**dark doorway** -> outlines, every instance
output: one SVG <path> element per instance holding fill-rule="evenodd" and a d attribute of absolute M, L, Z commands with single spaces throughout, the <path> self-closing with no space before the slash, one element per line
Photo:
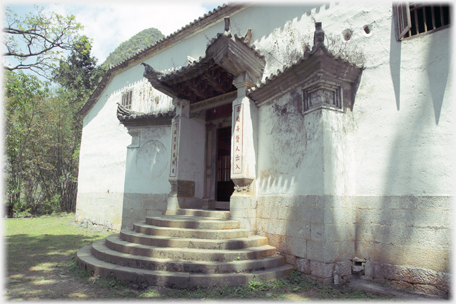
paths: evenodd
<path fill-rule="evenodd" d="M 231 127 L 225 127 L 217 130 L 217 178 L 216 201 L 222 201 L 229 202 L 231 196 L 234 190 L 234 184 L 230 177 L 230 168 L 231 160 L 230 162 L 231 144 Z"/>

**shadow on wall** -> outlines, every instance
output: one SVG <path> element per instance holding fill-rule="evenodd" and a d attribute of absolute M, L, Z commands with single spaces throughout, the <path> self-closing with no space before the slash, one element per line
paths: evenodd
<path fill-rule="evenodd" d="M 425 52 L 427 57 L 426 64 L 426 70 L 428 78 L 429 87 L 431 92 L 435 118 L 435 123 L 439 125 L 440 115 L 441 111 L 451 65 L 451 58 L 450 45 L 451 39 L 449 30 L 440 30 L 430 34 L 430 48 L 427 50 L 421 50 L 421 52 Z M 400 99 L 401 91 L 401 68 L 402 42 L 395 39 L 395 29 L 394 20 L 392 17 L 391 22 L 390 57 L 390 70 L 395 94 L 397 110 L 399 111 L 401 103 Z M 418 37 L 410 38 L 411 44 L 414 39 L 421 39 Z"/>
<path fill-rule="evenodd" d="M 445 228 L 443 217 L 447 206 L 446 198 L 426 194 L 426 190 L 436 188 L 442 181 L 439 177 L 431 178 L 433 162 L 442 156 L 435 153 L 440 150 L 433 145 L 444 144 L 438 141 L 432 143 L 433 137 L 424 135 L 439 131 L 438 127 L 449 74 L 450 61 L 449 30 L 431 33 L 429 48 L 420 50 L 426 54 L 424 63 L 426 72 L 417 68 L 416 72 L 421 73 L 422 77 L 416 87 L 403 86 L 403 96 L 412 96 L 402 100 L 406 108 L 401 111 L 401 78 L 401 42 L 395 41 L 394 24 L 392 24 L 390 66 L 398 113 L 402 122 L 391 137 L 389 158 L 383 178 L 385 182 L 380 197 L 374 198 L 364 210 L 357 209 L 357 222 L 355 241 L 363 241 L 362 234 L 371 236 L 369 249 L 364 248 L 367 255 L 375 262 L 414 266 L 442 271 L 449 271 L 449 248 L 442 239 L 449 238 L 449 229 Z M 431 122 L 430 101 L 433 105 L 435 125 Z M 363 252 L 363 248 L 355 248 L 357 252 Z M 423 39 L 417 37 L 410 39 L 409 44 L 413 43 L 412 39 Z"/>
<path fill-rule="evenodd" d="M 391 76 L 393 84 L 395 94 L 397 110 L 400 110 L 400 82 L 401 60 L 401 46 L 402 46 L 401 42 L 396 41 L 395 36 L 395 29 L 394 18 L 391 18 L 390 53 L 390 66 Z"/>
<path fill-rule="evenodd" d="M 448 83 L 448 78 L 452 61 L 450 49 L 450 45 L 452 38 L 450 35 L 450 30 L 442 30 L 431 35 L 430 49 L 427 53 L 427 73 L 432 99 L 436 124 L 439 125 L 440 115 L 446 88 Z"/>

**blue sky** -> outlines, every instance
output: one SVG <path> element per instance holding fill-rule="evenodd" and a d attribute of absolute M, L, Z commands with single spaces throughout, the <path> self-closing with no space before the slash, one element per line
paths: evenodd
<path fill-rule="evenodd" d="M 64 15 L 75 14 L 76 20 L 85 26 L 83 33 L 93 39 L 92 53 L 97 59 L 100 65 L 113 50 L 123 42 L 142 30 L 152 27 L 159 29 L 166 36 L 170 34 L 215 8 L 223 4 L 224 2 L 168 1 L 140 1 L 136 0 L 130 1 L 105 1 L 91 1 L 65 2 L 58 4 L 51 2 L 37 2 L 36 4 L 48 10 Z M 19 15 L 23 15 L 28 12 L 35 11 L 33 3 L 28 2 L 12 1 L 3 3 Z"/>

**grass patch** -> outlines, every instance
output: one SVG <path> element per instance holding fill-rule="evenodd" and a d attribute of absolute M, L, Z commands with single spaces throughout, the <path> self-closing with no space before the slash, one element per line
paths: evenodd
<path fill-rule="evenodd" d="M 283 300 L 293 300 L 292 294 L 300 294 L 299 300 L 324 299 L 360 299 L 364 300 L 377 299 L 388 299 L 386 297 L 360 291 L 348 290 L 337 290 L 329 286 L 324 286 L 319 284 L 315 281 L 302 277 L 300 272 L 296 268 L 288 277 L 266 282 L 250 281 L 247 286 L 236 287 L 222 286 L 215 286 L 211 288 L 182 289 L 180 290 L 169 290 L 160 296 L 160 298 L 173 299 L 212 299 L 216 300 L 229 299 L 260 299 Z"/>
<path fill-rule="evenodd" d="M 9 274 L 18 272 L 22 273 L 26 271 L 47 272 L 62 262 L 70 259 L 82 247 L 90 244 L 99 239 L 106 237 L 106 234 L 97 234 L 89 233 L 84 229 L 79 229 L 74 226 L 67 225 L 70 221 L 74 220 L 74 214 L 60 214 L 62 215 L 46 216 L 38 218 L 26 218 L 8 219 L 4 220 L 6 236 L 6 254 L 7 270 Z"/>

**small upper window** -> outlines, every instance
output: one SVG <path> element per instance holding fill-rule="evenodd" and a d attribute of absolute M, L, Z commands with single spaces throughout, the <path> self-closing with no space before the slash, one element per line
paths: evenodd
<path fill-rule="evenodd" d="M 450 24 L 450 4 L 430 3 L 400 3 L 393 5 L 393 9 L 396 31 L 396 37 L 397 41 L 406 38 L 420 34 L 429 32 Z"/>
<path fill-rule="evenodd" d="M 124 106 L 126 108 L 131 110 L 132 102 L 132 90 L 129 91 L 122 94 L 122 106 Z"/>

